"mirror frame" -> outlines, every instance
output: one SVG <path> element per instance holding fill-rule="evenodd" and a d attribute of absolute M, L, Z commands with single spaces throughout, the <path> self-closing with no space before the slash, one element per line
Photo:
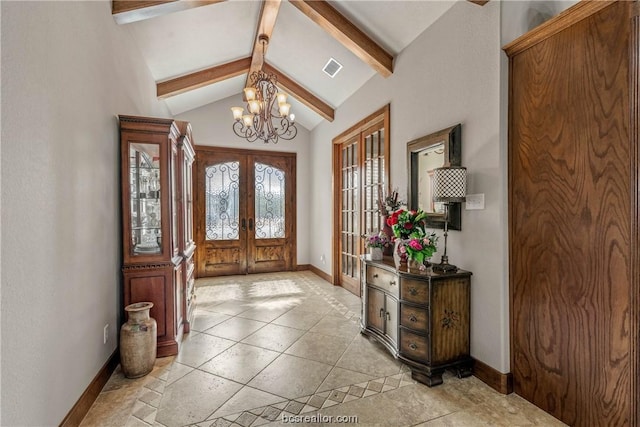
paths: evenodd
<path fill-rule="evenodd" d="M 461 123 L 456 125 L 422 137 L 411 141 L 407 143 L 407 159 L 409 183 L 407 195 L 408 209 L 417 209 L 418 203 L 418 157 L 422 151 L 444 140 L 445 158 L 444 166 L 461 166 Z M 454 230 L 461 230 L 461 202 L 450 203 L 449 210 L 449 223 L 448 228 Z M 426 223 L 427 228 L 444 228 L 444 214 L 439 214 L 430 213 Z"/>

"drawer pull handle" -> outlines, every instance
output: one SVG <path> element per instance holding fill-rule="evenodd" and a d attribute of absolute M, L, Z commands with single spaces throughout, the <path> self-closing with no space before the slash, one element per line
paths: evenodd
<path fill-rule="evenodd" d="M 417 289 L 415 288 L 410 288 L 409 291 L 409 293 L 413 296 L 417 295 Z"/>
<path fill-rule="evenodd" d="M 413 342 L 412 342 L 409 344 L 409 348 L 413 350 L 417 350 L 418 346 Z"/>
<path fill-rule="evenodd" d="M 384 310 L 385 309 L 381 308 L 379 313 L 379 317 L 383 317 L 384 315 Z"/>
<path fill-rule="evenodd" d="M 391 281 L 390 282 L 390 286 L 392 286 L 396 285 L 396 284 L 395 280 Z"/>
<path fill-rule="evenodd" d="M 387 319 L 389 321 L 391 321 L 391 317 L 389 312 L 386 313 Z"/>
<path fill-rule="evenodd" d="M 417 322 L 417 317 L 415 315 L 412 314 L 409 316 L 409 320 L 412 322 Z"/>
<path fill-rule="evenodd" d="M 375 274 L 373 274 L 373 278 L 378 278 L 379 276 L 377 273 Z"/>

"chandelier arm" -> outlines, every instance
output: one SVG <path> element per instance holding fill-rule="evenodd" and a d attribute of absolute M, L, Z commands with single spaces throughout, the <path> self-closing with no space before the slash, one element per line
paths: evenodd
<path fill-rule="evenodd" d="M 245 127 L 241 121 L 236 121 L 233 125 L 232 129 L 237 136 L 247 139 L 248 142 L 253 142 L 258 139 L 258 134 L 250 127 Z"/>
<path fill-rule="evenodd" d="M 290 140 L 294 138 L 297 134 L 297 128 L 294 123 L 290 122 L 286 117 L 282 117 L 281 121 L 280 121 L 282 128 L 282 132 L 280 133 L 280 137 L 286 140 Z"/>

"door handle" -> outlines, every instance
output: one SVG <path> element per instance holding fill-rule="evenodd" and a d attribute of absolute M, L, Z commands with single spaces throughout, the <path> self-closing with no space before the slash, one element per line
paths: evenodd
<path fill-rule="evenodd" d="M 253 229 L 253 218 L 250 218 L 249 221 L 249 230 L 252 231 Z"/>
<path fill-rule="evenodd" d="M 243 218 L 241 221 L 241 227 L 242 231 L 246 231 L 246 220 Z"/>
<path fill-rule="evenodd" d="M 384 309 L 382 307 L 380 310 L 379 317 L 383 317 L 384 313 Z"/>
<path fill-rule="evenodd" d="M 387 320 L 390 321 L 391 321 L 390 313 L 388 312 L 386 312 Z"/>

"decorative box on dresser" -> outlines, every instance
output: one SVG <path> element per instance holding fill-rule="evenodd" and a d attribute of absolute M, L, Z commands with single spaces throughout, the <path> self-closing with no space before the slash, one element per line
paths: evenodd
<path fill-rule="evenodd" d="M 193 253 L 192 233 L 186 229 L 193 224 L 185 215 L 186 207 L 182 198 L 191 193 L 185 189 L 192 181 L 184 182 L 184 175 L 193 160 L 193 150 L 190 146 L 190 127 L 183 124 L 183 135 L 175 120 L 120 115 L 120 126 L 121 174 L 122 186 L 123 271 L 123 306 L 138 302 L 151 301 L 154 305 L 149 314 L 157 321 L 157 356 L 162 357 L 177 354 L 184 330 L 184 315 L 189 312 L 185 299 L 189 295 L 185 289 L 189 275 L 189 265 L 187 261 Z"/>
<path fill-rule="evenodd" d="M 381 261 L 373 261 L 364 256 L 361 270 L 362 318 L 361 322 L 362 333 L 379 341 L 396 357 L 410 366 L 412 378 L 429 386 L 441 384 L 443 372 L 447 369 L 455 369 L 460 377 L 471 376 L 472 362 L 469 349 L 470 337 L 470 272 L 461 270 L 453 273 L 440 274 L 432 272 L 430 268 L 423 272 L 410 272 L 404 267 L 396 268 L 392 260 L 387 258 Z"/>

